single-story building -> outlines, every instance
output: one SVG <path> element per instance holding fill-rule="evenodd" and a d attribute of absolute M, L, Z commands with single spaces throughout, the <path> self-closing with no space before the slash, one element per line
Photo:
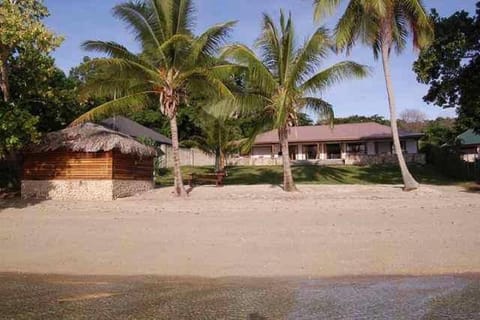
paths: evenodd
<path fill-rule="evenodd" d="M 475 160 L 480 159 L 480 134 L 476 134 L 473 129 L 469 129 L 457 137 L 457 140 L 460 144 L 460 150 L 462 154 L 463 159 L 468 162 L 474 162 Z"/>
<path fill-rule="evenodd" d="M 129 196 L 152 189 L 154 185 L 153 180 L 153 159 L 157 154 L 155 149 L 144 145 L 129 136 L 92 123 L 87 123 L 47 134 L 39 144 L 30 146 L 25 150 L 22 176 L 21 193 L 23 198 L 67 200 L 109 200 Z"/>
<path fill-rule="evenodd" d="M 391 130 L 389 126 L 371 122 L 366 123 L 339 124 L 332 127 L 327 125 L 291 127 L 289 131 L 289 155 L 294 164 L 356 164 L 360 165 L 393 163 L 397 161 L 394 151 Z M 272 165 L 281 164 L 282 151 L 279 142 L 277 130 L 273 130 L 259 135 L 256 139 L 254 145 L 248 158 L 251 165 Z M 424 155 L 418 153 L 418 141 L 424 134 L 399 131 L 402 148 L 407 162 L 424 163 L 425 159 Z"/>

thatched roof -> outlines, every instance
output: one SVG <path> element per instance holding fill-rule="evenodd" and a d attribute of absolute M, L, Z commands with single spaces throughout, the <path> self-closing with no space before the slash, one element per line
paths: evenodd
<path fill-rule="evenodd" d="M 26 152 L 40 153 L 44 152 L 65 150 L 75 152 L 96 152 L 117 150 L 124 154 L 135 154 L 142 157 L 157 156 L 156 150 L 139 142 L 133 138 L 125 134 L 111 130 L 99 125 L 91 123 L 87 123 L 47 134 L 39 144 L 33 145 L 28 148 Z"/>

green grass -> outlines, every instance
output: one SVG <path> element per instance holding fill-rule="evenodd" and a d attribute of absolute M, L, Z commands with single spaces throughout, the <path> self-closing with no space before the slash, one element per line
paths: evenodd
<path fill-rule="evenodd" d="M 402 181 L 399 168 L 396 166 L 342 166 L 328 167 L 314 166 L 298 166 L 293 168 L 293 173 L 296 183 L 301 184 L 401 184 Z M 225 185 L 243 185 L 264 184 L 279 185 L 282 181 L 282 175 L 283 171 L 281 166 L 266 166 L 262 167 L 247 166 L 243 167 L 228 167 L 228 175 L 225 180 Z M 431 166 L 424 166 L 414 165 L 409 167 L 412 173 L 421 183 L 442 185 L 453 184 L 459 182 L 446 177 L 438 172 Z M 173 184 L 173 177 L 171 169 L 162 169 L 159 174 L 156 180 L 159 185 L 168 186 Z M 183 167 L 184 178 L 191 173 L 213 173 L 213 167 Z"/>

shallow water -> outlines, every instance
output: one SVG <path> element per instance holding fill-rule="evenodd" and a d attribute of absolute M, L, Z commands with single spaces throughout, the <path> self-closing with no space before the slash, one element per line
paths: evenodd
<path fill-rule="evenodd" d="M 384 277 L 362 277 L 314 280 L 282 278 L 259 279 L 249 278 L 227 278 L 217 279 L 143 276 L 129 277 L 101 276 L 66 276 L 44 275 L 0 274 L 0 319 L 246 319 L 253 320 L 276 319 L 422 319 L 480 319 L 480 276 Z"/>

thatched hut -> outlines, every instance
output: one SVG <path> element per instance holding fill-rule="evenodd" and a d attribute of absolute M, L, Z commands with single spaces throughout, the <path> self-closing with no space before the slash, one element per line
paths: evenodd
<path fill-rule="evenodd" d="M 73 200 L 110 200 L 131 195 L 148 190 L 153 188 L 153 159 L 156 155 L 155 149 L 144 145 L 129 136 L 92 123 L 87 123 L 82 125 L 67 128 L 63 130 L 47 134 L 41 142 L 28 148 L 25 153 L 22 182 L 22 198 L 29 198 Z"/>

